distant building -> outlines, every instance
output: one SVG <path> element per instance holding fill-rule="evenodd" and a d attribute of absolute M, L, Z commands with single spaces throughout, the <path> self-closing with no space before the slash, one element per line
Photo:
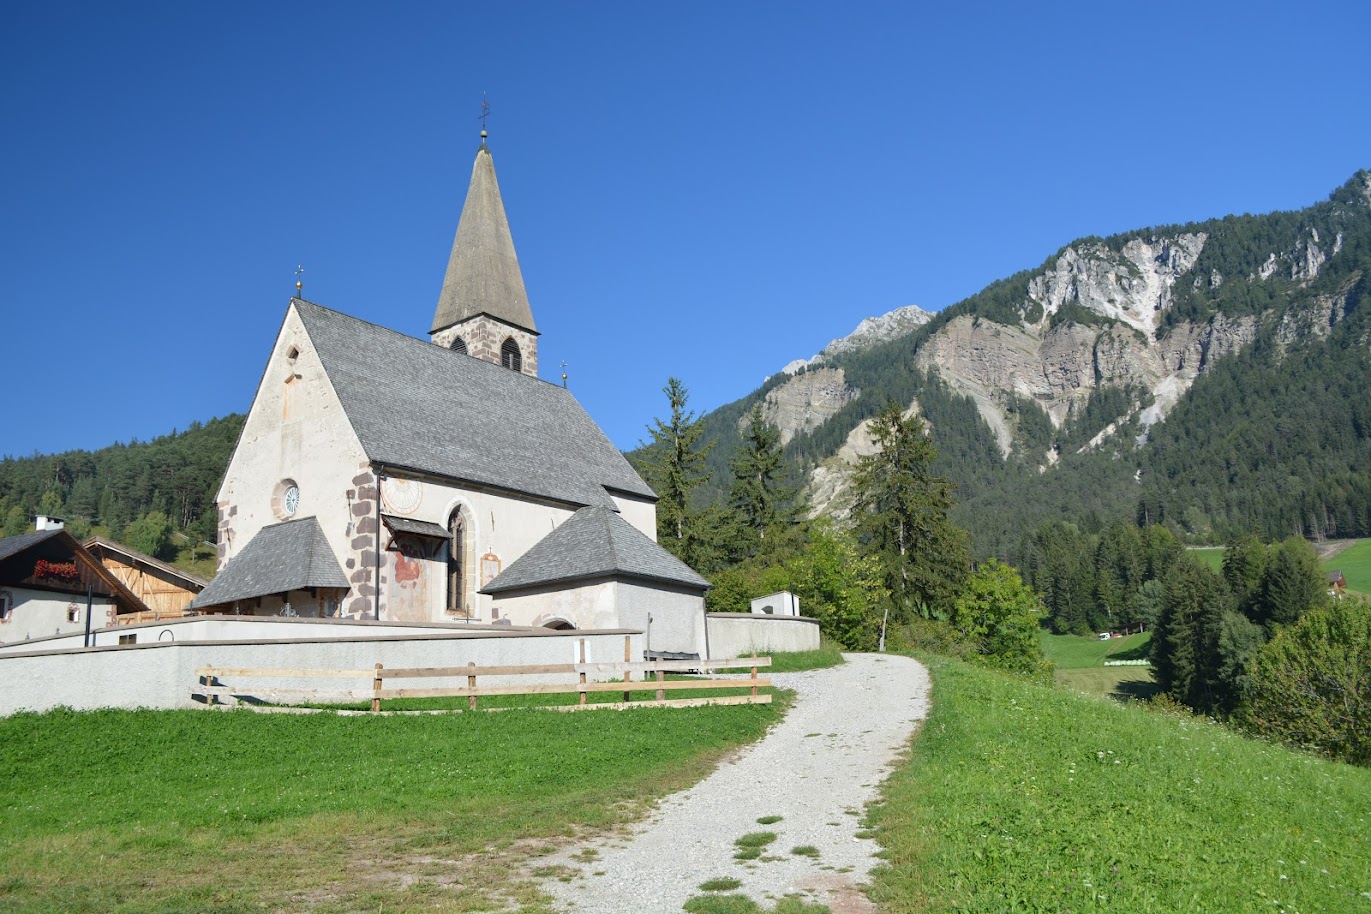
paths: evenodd
<path fill-rule="evenodd" d="M 131 548 L 99 536 L 93 536 L 82 545 L 113 574 L 141 601 L 145 608 L 137 613 L 120 616 L 119 622 L 127 624 L 156 621 L 185 615 L 191 601 L 206 587 L 208 581 Z"/>
<path fill-rule="evenodd" d="M 294 298 L 290 302 L 219 494 L 219 574 L 190 605 L 202 611 L 424 622 L 492 623 L 566 628 L 631 628 L 651 631 L 649 648 L 705 656 L 704 579 L 656 544 L 656 496 L 565 387 L 538 380 L 536 330 L 487 145 L 481 142 L 427 342 Z"/>
<path fill-rule="evenodd" d="M 1347 588 L 1346 582 L 1343 573 L 1339 570 L 1335 570 L 1327 572 L 1327 582 L 1329 595 L 1339 598 L 1343 596 Z"/>
<path fill-rule="evenodd" d="M 19 536 L 0 539 L 0 642 L 8 643 L 114 625 L 122 614 L 135 613 L 145 608 L 135 595 L 64 529 L 58 527 Z"/>

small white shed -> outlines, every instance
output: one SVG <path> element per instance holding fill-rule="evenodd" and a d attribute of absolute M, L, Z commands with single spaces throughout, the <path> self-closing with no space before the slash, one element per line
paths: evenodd
<path fill-rule="evenodd" d="M 751 614 L 758 615 L 799 616 L 800 612 L 799 601 L 797 596 L 787 591 L 783 591 L 752 599 L 751 604 Z"/>

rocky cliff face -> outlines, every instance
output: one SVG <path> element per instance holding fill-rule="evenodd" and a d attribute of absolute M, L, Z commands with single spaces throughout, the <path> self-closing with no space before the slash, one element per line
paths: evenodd
<path fill-rule="evenodd" d="M 957 315 L 944 318 L 911 305 L 864 321 L 849 335 L 832 341 L 817 355 L 785 365 L 785 379 L 765 394 L 762 409 L 786 442 L 826 424 L 864 393 L 843 369 L 846 354 L 913 334 L 915 365 L 973 401 L 1005 456 L 1021 453 L 1026 440 L 1044 441 L 1042 424 L 1024 405 L 1035 403 L 1062 434 L 1050 437 L 1077 450 L 1144 446 L 1148 436 L 1119 440 L 1162 421 L 1207 369 L 1260 338 L 1282 348 L 1300 340 L 1328 336 L 1364 298 L 1363 264 L 1371 239 L 1371 172 L 1360 172 L 1323 202 L 1300 212 L 1224 218 L 1173 230 L 1152 230 L 1106 239 L 1084 239 L 1064 248 L 1032 276 L 997 285 L 957 306 Z M 871 446 L 864 424 L 844 431 L 846 443 L 812 471 L 808 493 L 815 513 L 843 514 L 849 469 Z M 1090 414 L 1090 427 L 1075 424 L 1096 392 L 1130 390 L 1131 396 L 1099 397 L 1105 408 L 1127 410 L 1117 417 Z M 1050 450 L 1026 456 L 1045 471 L 1065 455 Z M 1019 423 L 1030 421 L 1032 435 L 1020 434 Z M 936 331 L 919 332 L 937 317 Z"/>

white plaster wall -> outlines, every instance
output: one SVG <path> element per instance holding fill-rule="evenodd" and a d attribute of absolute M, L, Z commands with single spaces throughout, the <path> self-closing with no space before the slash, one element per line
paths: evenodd
<path fill-rule="evenodd" d="M 817 620 L 805 617 L 768 616 L 734 613 L 707 613 L 711 659 L 723 659 L 748 655 L 755 651 L 761 653 L 814 650 L 819 647 L 819 626 Z"/>
<path fill-rule="evenodd" d="M 707 645 L 704 599 L 702 593 L 656 587 L 646 583 L 623 581 L 616 584 L 619 609 L 619 626 L 646 630 L 651 650 L 697 654 L 704 659 L 711 656 L 712 645 Z"/>
<path fill-rule="evenodd" d="M 466 535 L 472 542 L 474 585 L 468 587 L 469 594 L 479 590 L 492 576 L 483 576 L 483 556 L 494 554 L 502 571 L 573 514 L 572 508 L 516 498 L 484 490 L 464 488 L 429 480 L 404 480 L 388 477 L 381 481 L 382 512 L 447 527 L 452 512 L 462 506 L 468 521 Z M 407 621 L 452 621 L 447 613 L 446 552 L 429 559 L 420 559 L 424 567 L 420 579 L 404 583 L 413 591 L 402 595 L 396 567 L 400 552 L 386 552 L 382 593 L 382 619 L 396 619 L 397 613 L 387 611 L 389 597 L 393 608 L 425 606 L 424 612 L 407 611 L 397 616 Z M 475 620 L 491 621 L 492 597 L 475 593 Z M 383 534 L 383 545 L 391 540 L 388 534 Z"/>
<path fill-rule="evenodd" d="M 500 632 L 486 631 L 409 637 L 361 637 L 315 641 L 267 642 L 183 641 L 43 652 L 7 652 L 0 655 L 0 716 L 23 710 L 42 711 L 63 705 L 80 710 L 99 708 L 188 708 L 201 706 L 191 699 L 197 669 L 206 666 L 249 668 L 345 669 L 370 670 L 377 663 L 394 668 L 477 665 L 572 664 L 580 659 L 580 642 L 585 641 L 587 662 L 622 662 L 626 635 L 634 656 L 642 656 L 642 635 L 635 632 Z M 231 686 L 314 688 L 370 692 L 370 675 L 354 680 L 224 680 Z M 573 681 L 570 673 L 558 676 L 520 677 L 521 683 Z M 491 677 L 486 682 L 491 685 L 510 680 Z M 438 686 L 441 680 L 418 680 Z"/>
<path fill-rule="evenodd" d="M 358 517 L 354 517 L 346 492 L 356 488 L 352 480 L 366 468 L 366 458 L 293 304 L 288 310 L 217 499 L 231 504 L 230 537 L 221 544 L 220 568 L 263 527 L 286 520 L 273 510 L 273 496 L 280 481 L 292 478 L 300 488 L 300 505 L 293 518 L 316 517 L 345 572 Z M 300 351 L 292 369 L 286 357 L 292 346 Z M 290 410 L 287 416 L 287 377 L 299 376 L 289 384 Z"/>
<path fill-rule="evenodd" d="M 119 644 L 119 637 L 133 637 L 138 644 L 172 641 L 320 640 L 393 636 L 449 635 L 473 631 L 493 631 L 509 634 L 511 628 L 473 623 L 411 624 L 336 619 L 326 620 L 246 615 L 209 615 L 98 629 L 92 632 L 92 646 L 113 646 Z M 84 633 L 78 632 L 0 646 L 0 653 L 69 649 L 83 646 Z"/>
<path fill-rule="evenodd" d="M 84 633 L 86 624 L 86 595 L 63 594 L 20 587 L 7 587 L 13 598 L 13 608 L 8 618 L 0 624 L 0 644 L 10 645 L 69 632 Z M 112 622 L 113 603 L 106 598 L 95 597 L 92 603 L 93 618 L 91 622 L 93 628 L 104 627 Z M 68 622 L 68 609 L 73 603 L 78 607 L 76 622 Z"/>
<path fill-rule="evenodd" d="M 543 588 L 514 595 L 502 595 L 494 602 L 502 618 L 508 618 L 514 625 L 541 626 L 555 620 L 564 620 L 579 628 L 627 628 L 648 630 L 651 650 L 691 653 L 708 656 L 702 594 L 630 581 L 602 580 L 559 589 Z"/>
<path fill-rule="evenodd" d="M 622 517 L 637 529 L 655 542 L 657 538 L 656 503 L 620 493 L 613 493 L 612 498 Z"/>

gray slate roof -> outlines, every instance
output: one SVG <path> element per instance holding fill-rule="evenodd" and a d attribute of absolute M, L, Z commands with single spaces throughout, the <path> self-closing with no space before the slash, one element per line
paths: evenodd
<path fill-rule="evenodd" d="M 193 609 L 223 605 L 238 601 L 314 587 L 345 588 L 350 586 L 315 517 L 307 517 L 263 527 L 188 606 Z"/>
<path fill-rule="evenodd" d="M 0 561 L 23 551 L 33 545 L 57 535 L 61 532 L 60 528 L 50 530 L 31 533 L 0 539 Z"/>
<path fill-rule="evenodd" d="M 385 524 L 393 533 L 414 535 L 442 539 L 447 539 L 450 534 L 448 530 L 442 526 L 434 523 L 386 514 L 382 514 L 382 518 Z"/>
<path fill-rule="evenodd" d="M 655 500 L 653 493 L 566 388 L 347 316 L 296 298 L 291 305 L 297 309 L 349 420 L 371 461 L 542 497 L 574 505 L 613 505 L 606 488 Z"/>
<path fill-rule="evenodd" d="M 709 582 L 610 509 L 601 507 L 588 507 L 582 509 L 541 540 L 482 589 L 482 593 L 495 594 L 548 584 L 611 577 L 639 578 L 705 590 L 711 586 Z"/>
<path fill-rule="evenodd" d="M 483 142 L 476 155 L 469 186 L 435 313 L 432 332 L 483 313 L 532 332 L 536 331 L 488 147 Z"/>

